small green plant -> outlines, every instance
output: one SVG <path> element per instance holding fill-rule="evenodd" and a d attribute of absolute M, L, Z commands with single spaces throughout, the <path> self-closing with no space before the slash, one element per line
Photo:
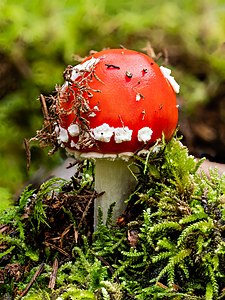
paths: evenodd
<path fill-rule="evenodd" d="M 191 299 L 217 299 L 224 296 L 223 290 L 225 279 L 224 271 L 225 237 L 224 201 L 225 187 L 225 176 L 220 177 L 216 171 L 212 171 L 209 179 L 205 174 L 196 175 L 198 164 L 193 157 L 189 156 L 186 148 L 181 145 L 179 141 L 172 140 L 165 148 L 160 148 L 163 152 L 162 161 L 157 157 L 152 157 L 155 168 L 153 173 L 150 159 L 143 169 L 143 173 L 138 176 L 146 175 L 149 169 L 147 182 L 139 180 L 142 184 L 135 196 L 137 203 L 141 202 L 145 208 L 142 215 L 138 218 L 140 226 L 137 245 L 127 252 L 123 251 L 123 257 L 119 259 L 119 264 L 115 265 L 116 271 L 114 275 L 122 279 L 123 283 L 130 293 L 135 294 L 138 300 L 152 297 L 158 299 L 162 298 Z"/>
<path fill-rule="evenodd" d="M 60 179 L 52 179 L 46 182 L 36 191 L 26 188 L 22 194 L 18 205 L 1 215 L 1 229 L 0 244 L 3 251 L 0 257 L 1 267 L 0 271 L 4 276 L 4 285 L 0 287 L 1 296 L 9 293 L 15 297 L 24 292 L 24 299 L 104 299 L 108 300 L 133 299 L 143 300 L 148 299 L 177 299 L 212 300 L 224 298 L 225 266 L 225 176 L 219 177 L 217 170 L 211 170 L 209 178 L 203 173 L 197 172 L 200 164 L 191 156 L 178 138 L 173 138 L 168 144 L 162 141 L 152 147 L 147 155 L 135 158 L 133 162 L 138 168 L 138 172 L 134 174 L 138 181 L 136 189 L 127 200 L 127 208 L 115 225 L 111 221 L 113 206 L 109 209 L 106 225 L 102 221 L 101 210 L 96 231 L 92 231 L 93 217 L 93 208 L 91 204 L 98 195 L 94 192 L 91 178 L 94 166 L 84 163 L 80 170 L 81 176 L 76 176 L 68 182 Z M 58 260 L 59 264 L 53 288 L 47 287 L 53 270 L 53 260 Z M 33 279 L 41 265 L 41 273 Z M 38 236 L 39 242 L 35 242 Z M 62 219 L 61 224 L 57 224 Z"/>

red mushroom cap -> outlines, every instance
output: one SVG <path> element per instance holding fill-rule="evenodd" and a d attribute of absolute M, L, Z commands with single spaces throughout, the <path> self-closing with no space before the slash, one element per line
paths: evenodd
<path fill-rule="evenodd" d="M 98 153 L 107 156 L 120 154 L 126 152 L 131 154 L 144 147 L 145 148 L 152 144 L 164 134 L 167 141 L 171 138 L 176 128 L 178 120 L 178 107 L 176 103 L 176 99 L 175 90 L 179 87 L 175 81 L 170 75 L 170 70 L 163 67 L 160 68 L 151 58 L 144 54 L 132 50 L 120 49 L 111 49 L 98 52 L 88 57 L 80 64 L 74 67 L 70 67 L 64 72 L 66 81 L 59 93 L 58 109 L 59 119 L 59 123 L 57 129 L 59 143 L 66 147 L 70 152 L 79 153 L 86 153 L 87 156 Z"/>

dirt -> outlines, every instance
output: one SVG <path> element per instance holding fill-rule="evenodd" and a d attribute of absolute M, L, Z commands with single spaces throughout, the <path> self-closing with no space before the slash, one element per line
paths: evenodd
<path fill-rule="evenodd" d="M 197 157 L 206 157 L 211 161 L 221 163 L 225 163 L 225 97 L 222 97 L 218 100 L 213 100 L 207 104 L 198 106 L 193 114 L 189 116 L 181 112 L 179 121 L 180 131 L 184 138 L 183 140 L 184 144 L 188 146 L 190 153 Z"/>

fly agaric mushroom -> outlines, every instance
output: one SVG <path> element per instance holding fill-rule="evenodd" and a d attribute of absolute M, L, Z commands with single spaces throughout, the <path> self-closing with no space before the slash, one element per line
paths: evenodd
<path fill-rule="evenodd" d="M 132 50 L 118 49 L 111 49 L 98 52 L 88 57 L 80 64 L 73 67 L 69 65 L 64 74 L 66 80 L 59 92 L 57 108 L 59 119 L 55 130 L 57 135 L 58 143 L 65 148 L 71 154 L 80 159 L 95 159 L 95 191 L 104 192 L 102 196 L 98 197 L 95 202 L 95 227 L 97 218 L 97 210 L 100 205 L 105 220 L 110 205 L 115 202 L 114 213 L 114 220 L 119 216 L 125 206 L 124 201 L 134 189 L 135 179 L 128 167 L 130 157 L 142 149 L 146 149 L 164 135 L 166 140 L 170 140 L 177 126 L 178 116 L 178 110 L 175 93 L 179 92 L 179 86 L 170 74 L 170 70 L 164 67 L 160 67 L 147 55 Z"/>

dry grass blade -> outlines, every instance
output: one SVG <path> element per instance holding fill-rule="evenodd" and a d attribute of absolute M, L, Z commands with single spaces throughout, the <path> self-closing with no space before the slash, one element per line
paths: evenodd
<path fill-rule="evenodd" d="M 57 274 L 58 268 L 58 262 L 57 258 L 54 260 L 52 273 L 51 273 L 49 282 L 48 287 L 48 288 L 53 289 L 54 289 L 56 281 Z"/>
<path fill-rule="evenodd" d="M 20 294 L 19 299 L 20 299 L 25 296 L 35 281 L 38 276 L 40 275 L 43 270 L 45 264 L 43 262 L 39 267 L 37 271 L 35 273 L 31 280 L 26 287 L 24 291 Z"/>

